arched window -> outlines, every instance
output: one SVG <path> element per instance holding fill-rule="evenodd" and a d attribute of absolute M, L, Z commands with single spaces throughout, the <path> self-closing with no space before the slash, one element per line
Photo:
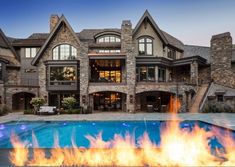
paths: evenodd
<path fill-rule="evenodd" d="M 141 37 L 141 39 L 140 37 L 138 41 L 139 55 L 153 55 L 153 40 L 151 38 L 147 37 Z"/>
<path fill-rule="evenodd" d="M 119 38 L 117 35 L 104 35 L 97 38 L 97 43 L 116 43 L 121 42 L 120 36 Z"/>
<path fill-rule="evenodd" d="M 76 59 L 77 55 L 77 49 L 71 45 L 67 44 L 63 44 L 56 46 L 53 50 L 53 60 L 72 60 Z"/>

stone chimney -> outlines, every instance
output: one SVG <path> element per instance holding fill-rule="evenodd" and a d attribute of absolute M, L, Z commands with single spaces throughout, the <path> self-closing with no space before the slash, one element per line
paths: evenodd
<path fill-rule="evenodd" d="M 55 14 L 51 15 L 50 20 L 50 32 L 51 32 L 58 22 L 59 20 L 59 16 L 57 15 L 53 15 Z"/>
<path fill-rule="evenodd" d="M 234 87 L 235 86 L 235 82 L 233 77 L 235 76 L 232 71 L 231 67 L 232 55 L 232 46 L 233 48 L 232 42 L 232 38 L 229 32 L 224 33 L 212 36 L 211 43 L 211 78 L 215 83 L 226 86 L 230 87 Z"/>

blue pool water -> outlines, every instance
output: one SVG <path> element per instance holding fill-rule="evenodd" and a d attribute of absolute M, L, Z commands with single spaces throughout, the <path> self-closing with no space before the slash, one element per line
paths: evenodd
<path fill-rule="evenodd" d="M 32 144 L 32 133 L 33 131 L 38 140 L 39 146 L 41 148 L 53 148 L 54 134 L 57 133 L 59 138 L 59 143 L 61 147 L 72 147 L 71 137 L 73 136 L 75 140 L 77 146 L 89 147 L 89 141 L 84 136 L 89 135 L 96 136 L 99 132 L 103 132 L 102 133 L 103 140 L 107 141 L 113 139 L 114 134 L 120 134 L 123 136 L 128 133 L 135 137 L 135 141 L 137 145 L 138 138 L 142 136 L 144 132 L 147 132 L 152 142 L 159 144 L 160 140 L 160 132 L 166 127 L 167 121 L 107 121 L 59 121 L 47 122 L 43 121 L 35 122 L 24 121 L 22 122 L 11 122 L 3 124 L 0 124 L 0 148 L 12 148 L 10 141 L 10 136 L 12 132 L 18 135 L 22 141 L 28 141 L 28 147 L 34 147 Z M 227 129 L 210 124 L 199 121 L 184 121 L 179 124 L 180 128 L 185 129 L 191 130 L 196 124 L 200 127 L 205 129 L 206 131 L 210 131 L 212 127 L 218 130 L 222 134 L 228 132 Z M 212 147 L 222 147 L 215 138 L 208 140 L 209 145 Z M 235 131 L 229 130 L 230 135 L 231 135 L 235 141 Z"/>

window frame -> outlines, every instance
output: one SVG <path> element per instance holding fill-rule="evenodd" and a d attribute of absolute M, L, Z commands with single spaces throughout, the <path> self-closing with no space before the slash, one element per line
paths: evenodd
<path fill-rule="evenodd" d="M 150 66 L 146 65 L 148 66 L 140 66 L 136 67 L 136 78 L 137 82 L 155 82 L 156 80 L 156 75 L 155 77 L 156 70 L 155 66 Z M 142 80 L 141 77 L 141 68 L 145 68 L 146 69 L 145 80 Z M 149 69 L 152 69 L 150 68 L 154 69 L 154 74 L 153 72 L 154 76 L 152 77 L 155 79 L 151 80 L 148 78 L 150 78 L 149 75 Z"/>
<path fill-rule="evenodd" d="M 138 38 L 138 55 L 141 56 L 151 56 L 155 55 L 153 53 L 153 48 L 154 50 L 153 45 L 154 38 L 150 36 L 142 36 Z M 140 54 L 140 44 L 143 44 L 144 46 L 144 54 Z M 151 54 L 148 54 L 147 51 L 147 45 L 150 44 L 151 44 Z M 147 42 L 148 39 L 152 41 L 151 42 Z M 144 39 L 144 41 L 142 42 L 139 41 L 141 40 Z"/>
<path fill-rule="evenodd" d="M 176 50 L 171 48 L 168 48 L 167 51 L 167 57 L 174 60 L 176 59 Z"/>
<path fill-rule="evenodd" d="M 30 59 L 30 58 L 34 58 L 37 54 L 37 48 L 35 47 L 26 47 L 25 50 L 25 58 Z M 33 51 L 31 50 L 35 50 L 35 53 L 33 57 L 32 55 Z M 29 50 L 29 56 L 27 56 L 27 50 Z"/>
<path fill-rule="evenodd" d="M 78 54 L 77 48 L 70 44 L 64 43 L 63 44 L 55 45 L 57 46 L 53 47 L 52 52 L 52 60 L 58 61 L 71 60 L 76 60 L 77 58 L 77 52 Z M 61 46 L 69 46 L 69 54 L 67 58 L 68 59 L 60 59 L 62 58 L 61 54 L 61 50 L 63 47 Z M 58 55 L 56 57 L 57 57 L 55 60 L 55 53 L 53 52 L 57 49 L 58 49 L 57 53 Z M 76 51 L 76 54 L 73 54 L 73 51 Z M 65 57 L 65 56 L 66 55 L 62 56 Z M 65 48 L 64 51 L 65 53 Z"/>
<path fill-rule="evenodd" d="M 161 67 L 158 67 L 158 82 L 166 82 L 166 69 Z M 164 71 L 164 74 L 163 77 L 164 75 L 163 79 L 160 77 L 161 71 Z M 162 79 L 162 80 L 161 81 L 161 79 Z"/>
<path fill-rule="evenodd" d="M 224 95 L 222 94 L 218 94 L 217 97 L 217 102 L 224 102 Z"/>
<path fill-rule="evenodd" d="M 107 35 L 103 35 L 96 38 L 96 43 L 120 43 L 121 41 L 121 37 L 117 35 L 111 34 L 105 34 Z M 111 38 L 114 38 L 112 42 L 111 39 Z M 106 40 L 107 38 L 107 42 Z"/>

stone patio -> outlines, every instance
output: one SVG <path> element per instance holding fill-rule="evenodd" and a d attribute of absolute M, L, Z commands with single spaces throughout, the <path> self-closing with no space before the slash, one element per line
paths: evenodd
<path fill-rule="evenodd" d="M 9 113 L 8 115 L 0 117 L 0 123 L 3 123 L 11 121 L 72 121 L 97 120 L 101 121 L 120 120 L 175 120 L 198 120 L 224 127 L 229 128 L 235 130 L 235 114 L 229 113 L 208 113 L 204 114 L 200 113 L 183 113 L 177 114 L 177 117 L 169 113 L 134 113 L 136 114 L 117 112 L 102 112 L 90 114 L 76 114 L 70 115 L 72 114 L 54 115 L 25 115 L 21 112 L 18 112 L 14 113 Z"/>

